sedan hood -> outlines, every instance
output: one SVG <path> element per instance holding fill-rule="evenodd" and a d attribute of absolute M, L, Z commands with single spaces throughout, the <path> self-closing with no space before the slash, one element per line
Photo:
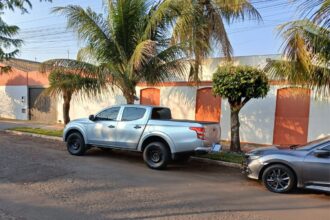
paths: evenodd
<path fill-rule="evenodd" d="M 282 148 L 278 146 L 274 145 L 273 146 L 265 147 L 258 148 L 251 151 L 246 154 L 247 156 L 258 155 L 268 155 L 272 154 L 289 155 L 302 156 L 309 152 L 307 151 L 301 151 L 293 149 L 287 148 Z"/>
<path fill-rule="evenodd" d="M 293 151 L 292 149 L 288 148 L 282 148 L 278 146 L 274 145 L 273 146 L 265 147 L 263 147 L 257 148 L 247 153 L 247 155 L 253 155 L 251 154 L 258 155 L 273 153 L 280 153 L 278 152 L 284 153 L 288 153 Z"/>

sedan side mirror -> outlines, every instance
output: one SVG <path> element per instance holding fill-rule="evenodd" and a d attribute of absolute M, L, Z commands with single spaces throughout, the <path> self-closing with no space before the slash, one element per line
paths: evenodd
<path fill-rule="evenodd" d="M 89 120 L 94 121 L 95 120 L 95 116 L 94 115 L 90 115 L 89 118 Z"/>
<path fill-rule="evenodd" d="M 318 157 L 319 158 L 325 158 L 330 156 L 330 151 L 324 150 L 317 150 L 314 152 L 314 156 Z"/>

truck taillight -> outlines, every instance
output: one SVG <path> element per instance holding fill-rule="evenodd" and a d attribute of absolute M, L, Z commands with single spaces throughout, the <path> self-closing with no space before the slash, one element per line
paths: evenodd
<path fill-rule="evenodd" d="M 203 127 L 191 127 L 188 129 L 195 131 L 197 135 L 197 138 L 203 140 L 205 140 L 205 128 Z"/>

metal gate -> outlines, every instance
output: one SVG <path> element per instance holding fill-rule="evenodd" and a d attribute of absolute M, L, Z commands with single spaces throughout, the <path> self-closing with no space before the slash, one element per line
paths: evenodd
<path fill-rule="evenodd" d="M 56 100 L 50 97 L 43 94 L 42 94 L 45 89 L 43 88 L 29 88 L 29 119 L 33 121 L 39 121 L 43 122 L 52 123 L 57 122 L 57 105 Z"/>
<path fill-rule="evenodd" d="M 305 144 L 307 141 L 309 120 L 310 106 L 310 90 L 302 88 L 285 88 L 277 90 L 277 98 L 275 118 L 274 131 L 273 143 L 277 145 L 286 146 L 297 144 Z"/>
<path fill-rule="evenodd" d="M 203 88 L 197 90 L 196 105 L 195 119 L 198 121 L 207 121 L 218 122 L 220 121 L 221 109 L 221 98 L 219 97 L 215 97 L 212 93 L 212 88 Z"/>
<path fill-rule="evenodd" d="M 149 88 L 145 89 L 142 89 L 140 92 L 140 104 L 145 105 L 150 105 L 159 106 L 160 104 L 160 90 L 155 88 Z"/>

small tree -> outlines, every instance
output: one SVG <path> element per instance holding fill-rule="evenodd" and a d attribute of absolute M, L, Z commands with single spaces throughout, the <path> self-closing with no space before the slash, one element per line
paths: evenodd
<path fill-rule="evenodd" d="M 67 70 L 59 69 L 54 69 L 49 75 L 49 80 L 50 86 L 46 89 L 45 94 L 58 98 L 60 95 L 63 99 L 63 118 L 64 124 L 70 123 L 70 116 L 69 116 L 71 100 L 73 95 L 82 92 L 81 97 L 86 96 L 91 97 L 89 96 L 95 95 L 101 91 L 101 85 L 100 81 L 97 77 L 89 76 L 75 72 Z"/>
<path fill-rule="evenodd" d="M 213 91 L 215 94 L 228 99 L 230 107 L 231 113 L 231 140 L 230 151 L 241 152 L 240 143 L 239 129 L 240 125 L 239 118 L 239 113 L 242 108 L 250 99 L 255 98 L 262 98 L 266 96 L 269 90 L 268 80 L 267 77 L 263 71 L 252 67 L 244 66 L 235 66 L 228 64 L 219 68 L 213 76 Z"/>

